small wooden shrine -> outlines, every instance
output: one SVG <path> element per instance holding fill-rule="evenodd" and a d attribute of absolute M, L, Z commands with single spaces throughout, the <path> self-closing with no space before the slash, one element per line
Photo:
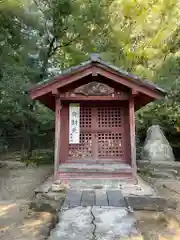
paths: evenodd
<path fill-rule="evenodd" d="M 135 134 L 135 111 L 153 101 L 164 97 L 165 91 L 149 81 L 141 80 L 137 77 L 101 60 L 97 54 L 93 54 L 90 60 L 65 71 L 53 79 L 39 84 L 33 87 L 29 92 L 32 99 L 38 100 L 49 108 L 56 112 L 55 135 L 55 177 L 63 179 L 66 178 L 82 178 L 80 179 L 91 178 L 121 179 L 127 178 L 135 179 L 136 175 L 136 157 Z"/>

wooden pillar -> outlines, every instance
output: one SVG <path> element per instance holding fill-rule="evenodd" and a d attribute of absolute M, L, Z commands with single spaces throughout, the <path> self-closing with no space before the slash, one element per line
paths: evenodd
<path fill-rule="evenodd" d="M 55 146 L 54 163 L 54 179 L 57 179 L 59 165 L 60 151 L 60 136 L 61 124 L 60 120 L 61 114 L 61 102 L 59 97 L 57 95 L 55 98 L 55 110 L 56 114 L 55 121 Z"/>
<path fill-rule="evenodd" d="M 131 154 L 131 165 L 133 169 L 133 176 L 135 180 L 136 178 L 137 169 L 136 160 L 136 147 L 135 130 L 135 113 L 134 102 L 134 98 L 133 93 L 129 101 L 129 115 L 130 131 L 130 138 Z"/>

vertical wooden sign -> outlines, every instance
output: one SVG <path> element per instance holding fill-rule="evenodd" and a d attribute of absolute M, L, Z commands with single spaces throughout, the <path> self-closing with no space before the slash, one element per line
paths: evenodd
<path fill-rule="evenodd" d="M 76 103 L 72 103 L 70 104 L 69 105 L 69 144 L 79 144 L 80 142 L 80 104 Z"/>

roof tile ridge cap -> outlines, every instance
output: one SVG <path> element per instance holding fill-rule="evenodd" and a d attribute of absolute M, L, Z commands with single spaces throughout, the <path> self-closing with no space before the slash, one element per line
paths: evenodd
<path fill-rule="evenodd" d="M 110 62 L 105 61 L 100 58 L 96 61 L 99 63 L 106 66 L 111 68 L 116 71 L 122 74 L 127 75 L 127 76 L 131 74 L 132 76 L 132 74 L 125 70 L 124 70 L 120 67 L 115 65 Z M 134 77 L 139 78 L 137 76 Z"/>
<path fill-rule="evenodd" d="M 92 63 L 95 62 L 99 62 L 101 59 L 100 55 L 97 53 L 93 53 L 90 55 L 90 59 Z"/>

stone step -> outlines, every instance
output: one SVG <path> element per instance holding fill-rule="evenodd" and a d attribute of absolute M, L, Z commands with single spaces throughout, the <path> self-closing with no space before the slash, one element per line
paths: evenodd
<path fill-rule="evenodd" d="M 162 170 L 158 169 L 154 169 L 153 172 L 156 173 L 160 174 L 163 173 L 173 175 L 175 177 L 178 173 L 178 171 L 173 169 L 162 169 L 164 170 L 160 169 Z"/>
<path fill-rule="evenodd" d="M 102 179 L 121 179 L 121 180 L 129 178 L 131 179 L 132 177 L 132 173 L 121 173 L 117 174 L 107 173 L 77 173 L 78 172 L 74 173 L 67 173 L 59 172 L 58 177 L 58 179 L 92 179 L 92 178 L 97 180 Z"/>
<path fill-rule="evenodd" d="M 104 179 L 86 179 L 88 178 L 78 179 L 79 178 L 74 179 L 70 178 L 71 179 L 66 180 L 72 189 L 93 189 L 97 190 L 106 189 L 120 189 L 122 185 L 126 184 L 134 184 L 132 178 L 117 178 L 113 179 L 108 178 Z"/>
<path fill-rule="evenodd" d="M 167 199 L 163 197 L 153 196 L 129 196 L 125 198 L 126 200 L 127 205 L 131 207 L 132 209 L 137 210 L 155 211 L 163 211 L 166 209 L 176 209 L 177 207 L 177 202 L 172 200 Z"/>
<path fill-rule="evenodd" d="M 132 182 L 133 175 L 132 168 L 127 164 L 87 164 L 73 163 L 75 164 L 65 163 L 67 164 L 62 164 L 59 166 L 59 170 L 57 178 L 61 180 L 67 180 L 65 179 L 71 180 L 69 179 L 74 180 L 78 179 L 83 180 L 88 180 L 95 179 L 96 181 L 103 180 L 107 180 L 118 179 L 119 181 L 128 182 L 129 180 Z"/>
<path fill-rule="evenodd" d="M 157 178 L 168 179 L 166 178 L 170 179 L 174 179 L 176 177 L 171 173 L 165 172 L 161 172 L 155 171 L 157 172 L 151 172 L 151 177 Z"/>
<path fill-rule="evenodd" d="M 68 163 L 70 164 L 61 164 L 59 167 L 59 172 L 62 173 L 99 173 L 109 173 L 111 174 L 116 173 L 132 173 L 132 169 L 130 165 L 126 164 L 84 164 L 76 163 L 72 164 Z"/>
<path fill-rule="evenodd" d="M 138 160 L 137 162 L 137 166 L 140 168 L 147 168 L 162 169 L 173 169 L 177 170 L 180 169 L 180 162 L 165 162 L 161 161 L 157 162 L 150 162 L 146 160 Z"/>

